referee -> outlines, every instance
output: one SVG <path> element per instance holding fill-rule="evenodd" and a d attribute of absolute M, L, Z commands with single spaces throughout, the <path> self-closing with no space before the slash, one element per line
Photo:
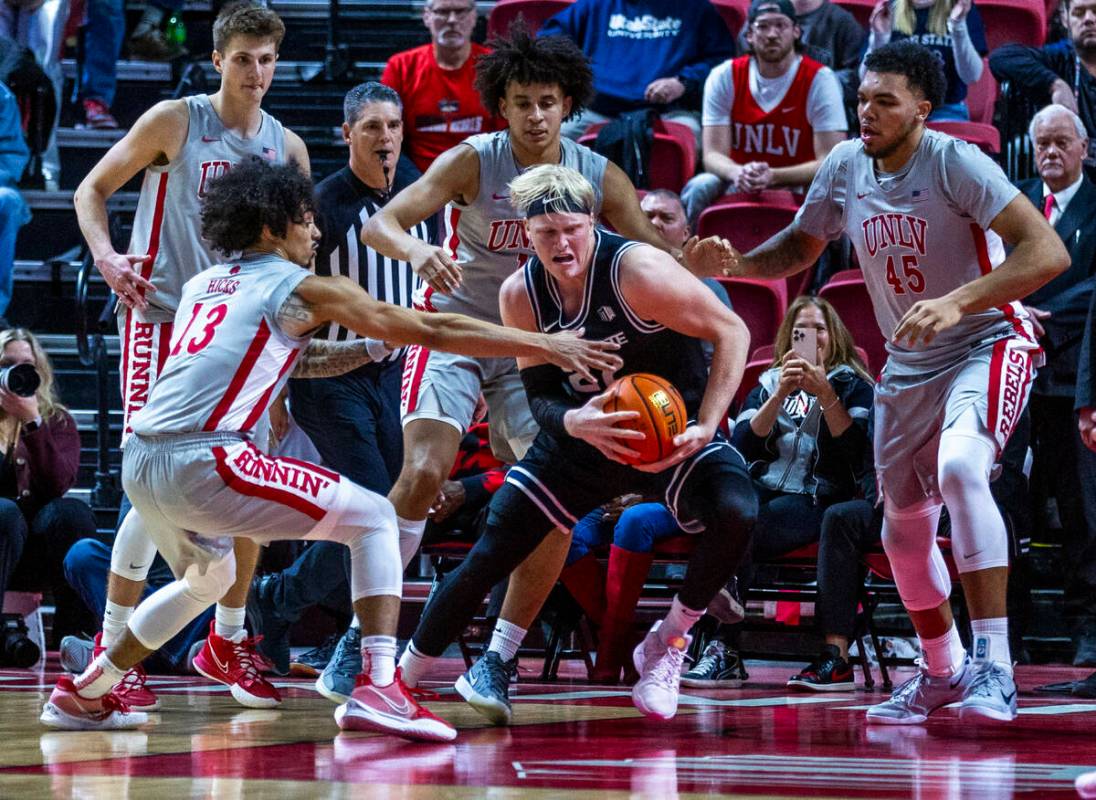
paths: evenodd
<path fill-rule="evenodd" d="M 322 235 L 315 261 L 316 275 L 339 275 L 351 278 L 378 300 L 409 307 L 419 282 L 408 263 L 387 258 L 360 243 L 360 228 L 394 195 L 421 175 L 408 159 L 400 159 L 403 133 L 401 97 L 391 88 L 371 81 L 350 90 L 344 100 L 343 136 L 349 147 L 349 164 L 317 185 L 315 218 Z M 295 422 L 308 434 L 327 466 L 385 497 L 401 470 L 402 452 L 400 397 L 403 351 L 386 351 L 380 342 L 364 343 L 374 361 L 337 377 L 291 380 L 289 386 L 290 405 Z M 284 674 L 289 666 L 288 628 L 310 606 L 321 603 L 349 609 L 348 548 L 339 544 L 320 542 L 310 545 L 289 569 L 261 580 L 252 602 L 258 603 L 264 637 L 261 649 L 274 662 L 275 670 Z M 353 689 L 355 676 L 361 669 L 359 631 L 352 626 L 341 639 L 316 688 L 331 699 L 342 703 Z M 333 322 L 314 337 L 334 341 L 356 340 L 358 335 Z M 433 218 L 408 231 L 413 236 L 436 244 L 436 226 Z"/>

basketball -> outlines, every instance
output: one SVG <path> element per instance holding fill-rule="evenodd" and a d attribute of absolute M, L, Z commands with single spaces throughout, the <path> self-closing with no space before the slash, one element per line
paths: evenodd
<path fill-rule="evenodd" d="M 669 455 L 674 449 L 673 438 L 684 431 L 687 423 L 685 404 L 679 392 L 671 383 L 656 375 L 648 373 L 636 373 L 619 378 L 610 388 L 610 396 L 604 408 L 606 414 L 621 411 L 636 411 L 641 415 L 637 418 L 618 423 L 618 426 L 645 433 L 645 440 L 624 440 L 626 445 L 639 453 L 639 457 L 626 462 L 633 464 L 647 464 L 656 462 Z"/>

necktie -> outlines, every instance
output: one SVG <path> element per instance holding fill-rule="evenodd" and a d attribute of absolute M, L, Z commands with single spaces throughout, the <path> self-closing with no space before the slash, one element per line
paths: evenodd
<path fill-rule="evenodd" d="M 1048 194 L 1045 199 L 1044 210 L 1044 214 L 1047 220 L 1051 219 L 1052 214 L 1055 204 L 1055 198 L 1053 194 Z"/>

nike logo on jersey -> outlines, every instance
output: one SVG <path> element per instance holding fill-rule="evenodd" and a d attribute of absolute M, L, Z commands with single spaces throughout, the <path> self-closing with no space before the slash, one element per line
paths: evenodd
<path fill-rule="evenodd" d="M 870 194 L 870 192 L 865 192 L 863 193 L 857 192 L 857 199 L 862 199 Z"/>
<path fill-rule="evenodd" d="M 211 143 L 219 141 L 221 137 L 212 137 L 203 135 L 200 140 L 204 143 Z"/>
<path fill-rule="evenodd" d="M 502 194 L 492 193 L 492 199 L 497 200 L 509 200 L 509 194 Z"/>
<path fill-rule="evenodd" d="M 399 715 L 409 715 L 412 710 L 411 705 L 406 698 L 401 698 L 401 703 L 395 703 L 384 694 L 376 689 L 375 687 L 370 685 L 368 688 L 390 708 Z"/>

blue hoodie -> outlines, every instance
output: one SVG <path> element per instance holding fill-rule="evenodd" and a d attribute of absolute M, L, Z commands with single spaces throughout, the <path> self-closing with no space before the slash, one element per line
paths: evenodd
<path fill-rule="evenodd" d="M 711 68 L 734 55 L 734 40 L 722 19 L 710 3 L 699 0 L 578 0 L 544 23 L 538 35 L 566 35 L 578 44 L 591 61 L 596 95 L 590 107 L 595 111 L 610 116 L 649 106 L 644 97 L 646 88 L 653 80 L 677 76 L 686 85 L 686 93 L 674 106 L 699 108 L 700 92 Z"/>

